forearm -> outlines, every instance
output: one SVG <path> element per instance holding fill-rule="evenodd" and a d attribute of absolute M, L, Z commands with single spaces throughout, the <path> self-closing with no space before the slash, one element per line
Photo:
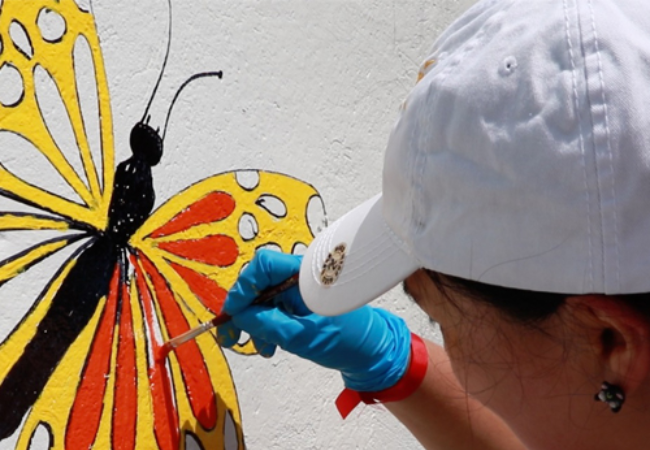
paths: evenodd
<path fill-rule="evenodd" d="M 465 393 L 453 374 L 449 359 L 443 348 L 430 342 L 426 342 L 429 354 L 429 364 L 427 373 L 420 387 L 407 399 L 397 402 L 386 403 L 386 407 L 404 424 L 426 449 L 433 450 L 487 450 L 491 449 L 506 450 L 521 450 L 526 449 L 503 421 L 490 410 Z"/>

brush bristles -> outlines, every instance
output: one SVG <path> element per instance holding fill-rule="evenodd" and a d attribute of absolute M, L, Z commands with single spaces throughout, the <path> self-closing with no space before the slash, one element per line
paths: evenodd
<path fill-rule="evenodd" d="M 170 342 L 166 342 L 163 346 L 158 348 L 156 352 L 155 359 L 155 361 L 159 363 L 164 361 L 167 357 L 174 347 L 173 346 Z"/>

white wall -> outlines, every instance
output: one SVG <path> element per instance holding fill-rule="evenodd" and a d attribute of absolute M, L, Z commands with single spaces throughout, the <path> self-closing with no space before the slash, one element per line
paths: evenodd
<path fill-rule="evenodd" d="M 162 123 L 175 90 L 189 75 L 206 70 L 224 70 L 224 78 L 198 81 L 184 92 L 171 118 L 163 161 L 154 171 L 158 204 L 194 181 L 226 170 L 256 168 L 290 174 L 315 186 L 321 193 L 331 221 L 380 190 L 383 149 L 398 107 L 414 82 L 420 64 L 438 33 L 475 0 L 350 0 L 224 0 L 173 0 L 173 39 L 169 64 L 158 96 L 152 107 L 152 123 Z M 360 407 L 345 421 L 340 419 L 333 403 L 343 385 L 338 375 L 280 351 L 273 359 L 227 354 L 238 392 L 247 447 L 252 450 L 285 449 L 414 449 L 420 446 L 386 411 L 373 407 Z M 93 0 L 93 4 L 107 72 L 112 105 L 117 162 L 129 157 L 128 137 L 132 126 L 139 120 L 157 76 L 164 51 L 167 29 L 167 3 L 163 0 Z M 404 316 L 415 332 L 431 338 L 439 338 L 424 315 L 401 294 L 399 287 L 376 303 Z"/>
<path fill-rule="evenodd" d="M 170 89 L 188 74 L 205 69 L 224 69 L 223 82 L 208 81 L 192 90 L 175 113 L 165 163 L 174 166 L 174 179 L 158 179 L 158 191 L 173 192 L 186 181 L 226 169 L 259 167 L 291 174 L 313 184 L 322 194 L 331 220 L 380 190 L 383 149 L 399 105 L 413 83 L 419 66 L 434 39 L 449 22 L 474 1 L 267 1 L 195 2 L 192 7 L 178 6 L 175 10 L 174 73 L 165 80 Z M 389 413 L 380 408 L 361 406 L 345 421 L 340 419 L 333 403 L 343 385 L 338 375 L 281 352 L 271 360 L 233 355 L 229 358 L 241 404 L 243 425 L 249 449 L 416 449 L 420 446 Z M 159 47 L 155 38 L 134 46 L 128 33 L 123 36 L 120 21 L 129 19 L 134 6 L 125 7 L 118 18 L 109 16 L 116 8 L 114 4 L 101 7 L 105 30 L 115 34 L 104 40 L 113 97 L 122 107 L 116 106 L 116 129 L 127 130 L 138 114 L 126 106 L 133 103 L 133 82 L 144 94 L 154 75 Z M 430 337 L 438 337 L 422 313 L 401 295 L 399 288 L 376 303 L 404 316 L 415 331 Z M 129 46 L 128 63 L 135 78 L 119 76 L 125 69 L 117 63 L 120 44 Z M 162 40 L 165 28 L 146 24 L 151 34 Z M 154 2 L 149 0 L 136 8 L 146 11 Z M 153 55 L 143 61 L 139 55 Z"/>

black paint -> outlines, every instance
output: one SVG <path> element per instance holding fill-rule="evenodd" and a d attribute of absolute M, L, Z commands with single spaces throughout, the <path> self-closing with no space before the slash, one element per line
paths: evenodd
<path fill-rule="evenodd" d="M 118 266 L 123 277 L 126 272 L 126 261 L 127 243 L 132 235 L 144 222 L 152 211 L 155 199 L 151 169 L 161 159 L 163 146 L 159 133 L 144 123 L 138 123 L 131 132 L 131 145 L 133 156 L 117 166 L 114 182 L 114 188 L 109 209 L 108 225 L 106 230 L 92 230 L 86 233 L 94 239 L 78 256 L 75 263 L 52 299 L 51 306 L 38 326 L 34 337 L 26 346 L 23 353 L 12 367 L 0 386 L 0 440 L 10 437 L 19 426 L 24 416 L 36 401 L 54 371 L 69 348 L 86 326 L 94 314 L 101 298 L 108 294 L 112 275 Z"/>

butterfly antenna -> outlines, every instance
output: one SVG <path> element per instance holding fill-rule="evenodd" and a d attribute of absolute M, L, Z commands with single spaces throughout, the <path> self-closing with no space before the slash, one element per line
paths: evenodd
<path fill-rule="evenodd" d="M 164 60 L 161 68 L 160 73 L 144 113 L 141 122 L 143 122 L 147 116 L 152 103 L 161 82 L 168 59 L 170 52 L 171 43 L 172 37 L 172 7 L 171 0 L 168 0 L 168 9 L 169 13 L 168 26 L 168 39 L 166 52 Z"/>
<path fill-rule="evenodd" d="M 164 125 L 163 132 L 161 139 L 164 141 L 167 130 L 169 120 L 174 106 L 183 89 L 192 82 L 196 80 L 201 78 L 212 77 L 217 77 L 221 79 L 223 75 L 223 71 L 214 71 L 212 72 L 203 72 L 195 74 L 188 78 L 179 88 L 175 94 L 170 105 Z"/>

